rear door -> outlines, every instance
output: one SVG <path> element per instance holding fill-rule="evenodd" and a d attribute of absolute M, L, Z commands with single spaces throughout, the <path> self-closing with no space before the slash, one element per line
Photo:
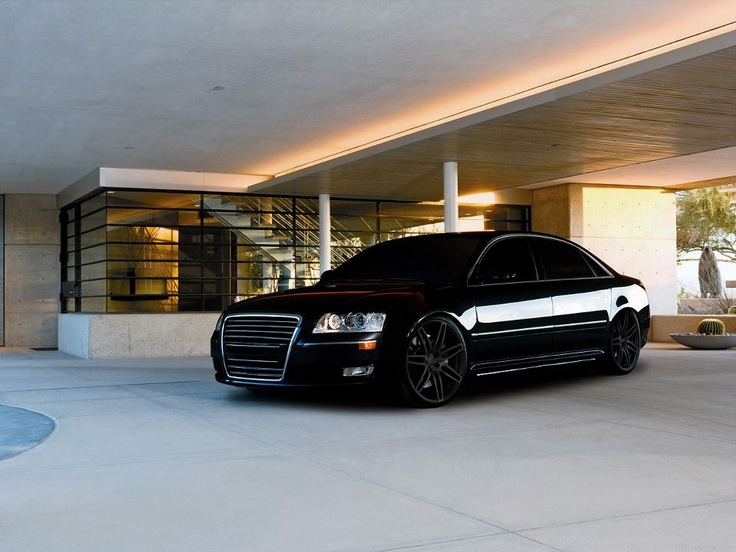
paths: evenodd
<path fill-rule="evenodd" d="M 562 353 L 601 349 L 603 345 L 608 324 L 611 304 L 611 287 L 614 277 L 583 250 L 575 245 L 552 237 L 534 237 L 531 241 L 541 263 L 542 270 L 550 291 L 554 315 L 554 326 L 556 338 L 556 350 Z"/>

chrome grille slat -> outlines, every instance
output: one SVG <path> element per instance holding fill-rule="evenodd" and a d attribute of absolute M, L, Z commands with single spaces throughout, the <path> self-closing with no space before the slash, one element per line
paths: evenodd
<path fill-rule="evenodd" d="M 292 332 L 278 328 L 269 327 L 267 328 L 261 328 L 263 334 L 277 336 L 281 336 L 288 335 Z M 228 329 L 228 333 L 240 335 L 249 335 L 259 333 L 249 328 L 242 328 L 236 327 Z"/>
<path fill-rule="evenodd" d="M 291 346 L 301 319 L 295 315 L 286 315 L 240 314 L 230 316 L 225 319 L 222 332 L 222 347 L 225 370 L 230 378 L 255 381 L 278 381 L 282 379 Z"/>

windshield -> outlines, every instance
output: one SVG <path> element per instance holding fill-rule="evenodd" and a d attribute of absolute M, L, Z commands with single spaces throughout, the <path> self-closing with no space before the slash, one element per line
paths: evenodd
<path fill-rule="evenodd" d="M 431 282 L 459 283 L 468 269 L 471 262 L 475 257 L 475 253 L 485 240 L 475 236 L 453 235 L 431 235 L 400 239 L 380 243 L 365 250 L 335 269 L 328 277 L 328 281 L 345 280 L 415 280 Z"/>

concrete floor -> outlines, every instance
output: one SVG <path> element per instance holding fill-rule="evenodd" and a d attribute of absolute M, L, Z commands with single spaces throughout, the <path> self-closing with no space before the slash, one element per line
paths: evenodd
<path fill-rule="evenodd" d="M 467 552 L 623 551 L 736 552 L 736 351 L 694 351 L 675 346 L 649 345 L 633 375 L 618 378 L 593 375 L 584 367 L 523 375 L 487 378 L 446 407 L 432 410 L 402 409 L 379 403 L 362 394 L 257 395 L 216 383 L 207 358 L 130 361 L 84 361 L 58 352 L 0 349 L 0 403 L 39 411 L 55 419 L 58 427 L 39 445 L 0 462 L 0 549 L 4 552 L 162 551 Z"/>

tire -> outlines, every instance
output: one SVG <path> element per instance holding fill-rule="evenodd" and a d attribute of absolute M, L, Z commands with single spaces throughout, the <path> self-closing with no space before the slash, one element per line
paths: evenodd
<path fill-rule="evenodd" d="M 642 345 L 641 328 L 637 317 L 633 310 L 625 310 L 617 315 L 614 319 L 609 330 L 606 354 L 603 361 L 604 372 L 614 375 L 623 375 L 631 373 L 637 365 Z"/>
<path fill-rule="evenodd" d="M 443 316 L 433 316 L 419 322 L 410 332 L 406 345 L 402 376 L 399 382 L 400 398 L 406 403 L 412 406 L 426 408 L 437 407 L 447 404 L 455 397 L 467 378 L 467 353 L 465 341 L 461 332 L 454 322 Z"/>

